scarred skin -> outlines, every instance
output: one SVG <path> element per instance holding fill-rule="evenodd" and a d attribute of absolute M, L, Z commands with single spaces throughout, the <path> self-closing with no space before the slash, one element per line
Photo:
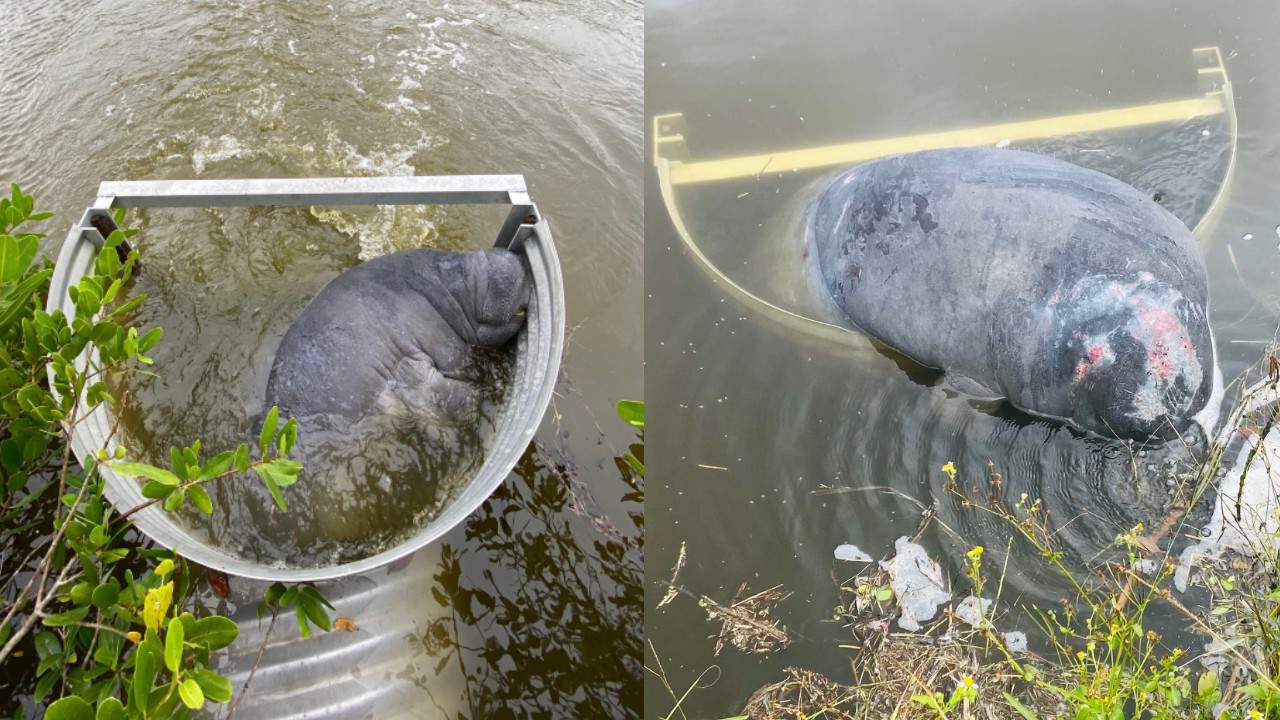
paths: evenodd
<path fill-rule="evenodd" d="M 896 156 L 860 165 L 837 176 L 812 205 L 806 241 L 808 260 L 839 311 L 857 327 L 922 364 L 943 370 L 951 387 L 975 396 L 1002 397 L 1025 411 L 1066 420 L 1098 435 L 1131 439 L 1172 438 L 1197 425 L 1207 434 L 1215 423 L 1221 395 L 1221 378 L 1208 319 L 1207 275 L 1196 243 L 1187 227 L 1143 193 L 1111 177 L 1047 157 L 1012 150 L 950 149 Z"/>
<path fill-rule="evenodd" d="M 268 382 L 267 405 L 279 405 L 282 416 L 306 417 L 324 415 L 355 422 L 374 414 L 449 422 L 474 410 L 478 391 L 469 375 L 475 347 L 498 347 L 508 342 L 522 326 L 530 289 L 521 259 L 505 249 L 466 253 L 416 249 L 376 258 L 343 273 L 323 288 L 291 326 L 277 352 Z"/>

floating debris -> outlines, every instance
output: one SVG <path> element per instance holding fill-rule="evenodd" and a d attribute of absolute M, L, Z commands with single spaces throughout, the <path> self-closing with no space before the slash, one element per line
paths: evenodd
<path fill-rule="evenodd" d="M 775 606 L 791 596 L 791 592 L 783 590 L 780 584 L 770 588 L 734 602 L 726 607 L 704 595 L 700 599 L 700 605 L 708 612 L 708 621 L 721 623 L 721 628 L 716 638 L 714 655 L 718 657 L 726 642 L 743 652 L 757 654 L 770 653 L 787 647 L 790 643 L 790 637 L 785 627 L 770 615 Z M 745 582 L 734 596 L 739 598 L 746 588 Z"/>
<path fill-rule="evenodd" d="M 1191 570 L 1197 561 L 1218 558 L 1228 549 L 1246 557 L 1253 557 L 1263 548 L 1280 546 L 1277 536 L 1280 530 L 1277 512 L 1280 508 L 1280 440 L 1246 428 L 1242 432 L 1244 441 L 1231 466 L 1220 481 L 1212 515 L 1201 540 L 1183 550 L 1174 574 L 1174 586 L 1180 592 L 1185 592 L 1190 582 Z"/>
<path fill-rule="evenodd" d="M 1151 558 L 1142 558 L 1135 561 L 1133 565 L 1133 569 L 1144 576 L 1153 577 L 1157 574 L 1161 566 L 1161 561 L 1153 557 Z"/>
<path fill-rule="evenodd" d="M 937 607 L 951 600 L 951 595 L 944 582 L 941 568 L 938 563 L 930 559 L 922 546 L 903 536 L 895 541 L 895 557 L 890 560 L 881 562 L 880 567 L 888 572 L 891 578 L 890 585 L 901 609 L 901 614 L 897 621 L 900 628 L 912 632 L 919 630 L 922 622 L 932 619 L 937 612 Z"/>
<path fill-rule="evenodd" d="M 873 558 L 855 545 L 849 544 L 841 544 L 835 548 L 834 555 L 835 559 L 850 562 L 872 562 Z"/>
<path fill-rule="evenodd" d="M 334 620 L 333 625 L 334 629 L 337 630 L 347 632 L 355 632 L 359 630 L 357 623 L 353 619 L 346 617 L 339 617 Z"/>
<path fill-rule="evenodd" d="M 991 600 L 970 595 L 962 600 L 953 610 L 956 618 L 969 625 L 976 628 L 990 625 L 986 618 L 993 603 Z"/>
<path fill-rule="evenodd" d="M 784 669 L 787 679 L 761 687 L 750 696 L 743 709 L 743 715 L 752 720 L 772 720 L 776 718 L 829 718 L 833 720 L 852 720 L 856 716 L 838 707 L 848 703 L 852 693 L 852 688 L 838 683 L 816 672 L 800 668 L 791 667 Z"/>
<path fill-rule="evenodd" d="M 685 564 L 687 559 L 686 548 L 686 543 L 682 541 L 676 562 L 673 568 L 672 575 L 668 585 L 668 589 L 661 601 L 657 603 L 656 608 L 661 608 L 670 603 L 678 595 L 679 591 L 677 585 L 678 576 Z"/>
<path fill-rule="evenodd" d="M 1254 235 L 1251 233 L 1246 233 L 1242 236 L 1242 240 L 1247 241 L 1249 241 L 1254 239 Z"/>
<path fill-rule="evenodd" d="M 1005 138 L 1000 140 L 995 143 L 995 147 L 999 149 L 1003 149 L 1009 147 L 1011 143 L 1011 139 Z"/>
<path fill-rule="evenodd" d="M 1012 653 L 1025 653 L 1028 649 L 1028 642 L 1026 634 L 1021 631 L 1010 631 L 1003 634 L 1003 636 L 1006 648 Z"/>

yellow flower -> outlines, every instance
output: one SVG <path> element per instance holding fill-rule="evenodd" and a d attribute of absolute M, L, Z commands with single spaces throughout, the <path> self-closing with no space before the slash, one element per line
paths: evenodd
<path fill-rule="evenodd" d="M 156 588 L 147 591 L 144 601 L 143 617 L 145 626 L 149 629 L 156 630 L 161 625 L 171 604 L 173 591 L 173 582 L 171 581 Z"/>
<path fill-rule="evenodd" d="M 126 635 L 130 641 L 136 644 L 140 642 L 142 638 L 141 634 L 136 631 L 129 631 Z"/>
<path fill-rule="evenodd" d="M 967 689 L 972 689 L 975 685 L 974 679 L 970 676 L 964 676 L 961 681 L 962 686 Z"/>
<path fill-rule="evenodd" d="M 974 547 L 967 552 L 967 557 L 972 560 L 976 561 L 980 559 L 984 551 L 984 547 L 980 545 Z"/>
<path fill-rule="evenodd" d="M 941 467 L 942 471 L 947 474 L 952 481 L 954 481 L 957 475 L 957 469 L 953 462 L 949 461 Z"/>

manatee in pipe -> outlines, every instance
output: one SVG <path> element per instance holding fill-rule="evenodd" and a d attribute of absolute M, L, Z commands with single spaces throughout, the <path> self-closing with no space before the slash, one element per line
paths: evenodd
<path fill-rule="evenodd" d="M 1212 433 L 1221 400 L 1222 383 L 1209 321 L 1207 275 L 1197 244 L 1186 226 L 1141 191 L 1109 176 L 1044 156 L 1012 150 L 948 149 L 895 156 L 859 165 L 838 175 L 819 195 L 809 214 L 805 250 L 811 270 L 842 314 L 858 328 L 923 365 L 943 370 L 948 386 L 976 397 L 1003 398 L 1024 411 L 1062 419 L 1099 435 L 1137 440 Z"/>
<path fill-rule="evenodd" d="M 465 253 L 418 249 L 378 257 L 348 270 L 327 284 L 292 324 L 277 350 L 267 385 L 266 406 L 279 405 L 281 416 L 299 418 L 298 454 L 304 465 L 303 478 L 286 493 L 291 512 L 272 522 L 313 526 L 290 534 L 294 542 L 320 537 L 354 540 L 384 532 L 388 525 L 403 524 L 408 506 L 429 504 L 416 489 L 390 487 L 387 477 L 363 478 L 362 474 L 380 475 L 387 464 L 419 469 L 425 475 L 449 463 L 471 462 L 461 456 L 482 449 L 477 429 L 486 373 L 494 369 L 480 360 L 486 349 L 504 347 L 523 326 L 531 286 L 523 258 L 509 251 L 496 249 Z"/>

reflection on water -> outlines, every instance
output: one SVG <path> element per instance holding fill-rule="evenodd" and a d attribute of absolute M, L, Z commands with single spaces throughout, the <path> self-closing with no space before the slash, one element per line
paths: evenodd
<path fill-rule="evenodd" d="M 618 528 L 593 505 L 568 458 L 554 459 L 530 450 L 514 470 L 520 479 L 501 486 L 465 524 L 465 536 L 474 546 L 459 548 L 447 543 L 442 547 L 431 595 L 447 612 L 407 638 L 414 653 L 423 656 L 402 674 L 423 686 L 446 663 L 497 670 L 467 675 L 467 705 L 469 718 L 564 717 L 618 717 L 640 714 L 640 634 L 643 617 L 641 578 L 643 482 L 620 457 L 614 460 L 628 493 L 630 527 Z M 568 511 L 591 519 L 595 535 L 588 543 L 557 517 Z M 503 596 L 494 586 L 493 574 L 519 577 L 519 592 Z M 478 577 L 463 569 L 478 562 L 488 569 Z M 642 457 L 641 446 L 632 445 L 632 452 Z"/>
<path fill-rule="evenodd" d="M 1072 565 L 1110 558 L 1115 535 L 1139 522 L 1159 520 L 1176 501 L 1167 482 L 1191 472 L 1198 458 L 1179 447 L 1139 448 L 1104 442 L 994 403 L 978 403 L 933 387 L 938 378 L 858 344 L 823 339 L 724 293 L 683 249 L 661 202 L 646 207 L 650 299 L 646 306 L 649 403 L 651 464 L 648 577 L 667 577 L 683 542 L 687 548 L 686 586 L 727 602 L 744 581 L 750 593 L 779 584 L 795 594 L 776 613 L 795 642 L 764 660 L 727 653 L 713 659 L 703 612 L 679 600 L 647 617 L 646 631 L 669 678 L 682 689 L 712 663 L 722 671 L 713 687 L 695 691 L 681 707 L 691 715 L 732 716 L 751 692 L 795 665 L 849 681 L 848 631 L 830 621 L 838 587 L 858 569 L 832 559 L 835 546 L 851 542 L 878 558 L 918 525 L 920 510 L 907 496 L 938 512 L 923 542 L 956 578 L 967 546 L 983 544 L 1004 573 L 1004 596 L 1012 605 L 1043 606 L 1074 596 L 1070 588 L 1011 538 L 998 519 L 964 508 L 947 489 L 943 463 L 954 462 L 963 489 L 980 498 L 994 493 L 1011 507 L 1023 495 L 1042 499 Z M 1191 48 L 1220 43 L 1237 86 L 1241 156 L 1219 219 L 1200 235 L 1210 273 L 1212 320 L 1227 381 L 1255 362 L 1274 328 L 1275 244 L 1240 240 L 1276 224 L 1261 211 L 1280 177 L 1260 159 L 1275 149 L 1269 129 L 1280 123 L 1276 94 L 1266 80 L 1273 52 L 1250 28 L 1276 20 L 1274 8 L 1257 3 L 1233 21 L 1181 5 L 1155 13 L 1095 4 L 1060 6 L 987 5 L 978 12 L 937 3 L 882 2 L 870 7 L 815 1 L 801 13 L 769 3 L 655 3 L 648 6 L 647 107 L 651 114 L 683 112 L 689 155 L 695 160 L 929 132 L 1200 96 Z M 675 188 L 682 216 L 702 250 L 736 283 L 780 306 L 823 321 L 836 321 L 800 263 L 807 200 L 834 170 L 792 173 L 785 169 L 739 180 Z M 1012 144 L 1017 148 L 1055 155 L 1127 180 L 1193 225 L 1217 194 L 1228 158 L 1226 118 L 1219 114 L 1176 124 Z M 652 707 L 670 707 L 665 690 L 651 683 L 645 690 Z M 1170 616 L 1156 610 L 1149 621 L 1172 639 Z M 1015 613 L 1001 629 L 1036 630 L 1032 622 Z M 757 39 L 749 47 L 718 40 L 743 35 Z M 650 586 L 645 599 L 653 609 L 663 589 Z M 891 493 L 854 491 L 868 486 L 888 487 Z"/>

